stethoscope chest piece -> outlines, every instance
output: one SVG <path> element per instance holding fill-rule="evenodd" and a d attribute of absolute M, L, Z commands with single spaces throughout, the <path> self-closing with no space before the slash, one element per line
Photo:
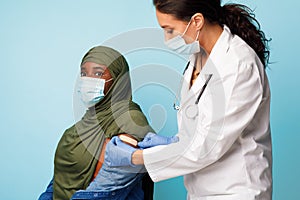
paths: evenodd
<path fill-rule="evenodd" d="M 193 104 L 195 105 L 190 105 L 186 107 L 185 112 L 186 117 L 190 119 L 195 119 L 198 115 L 198 108 L 197 104 Z"/>

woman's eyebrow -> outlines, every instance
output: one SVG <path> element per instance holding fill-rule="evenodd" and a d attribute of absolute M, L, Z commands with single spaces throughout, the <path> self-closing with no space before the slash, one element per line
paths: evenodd
<path fill-rule="evenodd" d="M 96 66 L 92 68 L 98 70 L 96 69 L 100 69 L 103 70 L 104 72 L 105 68 L 100 66 Z"/>

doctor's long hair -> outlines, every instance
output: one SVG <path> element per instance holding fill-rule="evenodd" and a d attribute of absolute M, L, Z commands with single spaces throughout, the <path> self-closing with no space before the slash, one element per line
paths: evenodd
<path fill-rule="evenodd" d="M 229 27 L 232 33 L 237 35 L 243 39 L 256 53 L 266 68 L 269 62 L 270 52 L 268 46 L 269 41 L 265 36 L 264 32 L 260 30 L 260 25 L 256 19 L 251 9 L 244 5 L 238 4 L 225 4 L 223 7 L 220 0 L 153 0 L 153 3 L 158 11 L 162 13 L 169 14 L 173 15 L 176 19 L 181 20 L 188 22 L 195 13 L 201 13 L 208 22 L 215 24 L 226 25 Z"/>

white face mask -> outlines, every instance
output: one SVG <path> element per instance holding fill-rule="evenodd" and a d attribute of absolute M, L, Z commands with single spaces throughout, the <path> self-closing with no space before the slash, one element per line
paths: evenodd
<path fill-rule="evenodd" d="M 112 80 L 112 79 L 106 81 L 105 79 L 94 78 L 88 77 L 80 77 L 78 88 L 78 92 L 80 96 L 82 101 L 85 105 L 88 108 L 93 106 L 97 103 L 102 99 L 103 99 L 105 95 L 104 92 L 105 83 Z"/>
<path fill-rule="evenodd" d="M 199 36 L 199 32 L 201 31 L 198 31 L 197 36 L 194 42 L 187 44 L 186 43 L 183 37 L 187 31 L 189 26 L 191 22 L 191 20 L 190 20 L 183 34 L 175 37 L 166 41 L 165 42 L 166 46 L 168 46 L 168 48 L 180 54 L 187 55 L 191 55 L 200 52 L 200 46 L 198 41 L 197 40 Z"/>

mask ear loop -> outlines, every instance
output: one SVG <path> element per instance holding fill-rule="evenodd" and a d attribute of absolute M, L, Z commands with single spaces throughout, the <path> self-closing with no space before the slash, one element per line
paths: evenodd
<path fill-rule="evenodd" d="M 185 35 L 191 23 L 193 18 L 195 18 L 193 17 L 197 15 L 198 14 L 194 14 L 191 18 L 188 24 L 187 25 L 186 29 L 185 30 L 181 36 L 182 37 Z M 196 37 L 196 40 L 198 40 L 200 32 L 200 30 L 199 30 Z"/>
<path fill-rule="evenodd" d="M 108 82 L 112 81 L 114 79 L 112 78 L 108 80 L 105 80 L 105 83 Z"/>
<path fill-rule="evenodd" d="M 191 19 L 187 25 L 186 29 L 185 30 L 181 36 L 184 36 L 188 29 L 191 23 L 192 19 Z"/>
<path fill-rule="evenodd" d="M 198 30 L 196 38 L 196 42 L 199 38 L 200 32 L 200 30 Z"/>

